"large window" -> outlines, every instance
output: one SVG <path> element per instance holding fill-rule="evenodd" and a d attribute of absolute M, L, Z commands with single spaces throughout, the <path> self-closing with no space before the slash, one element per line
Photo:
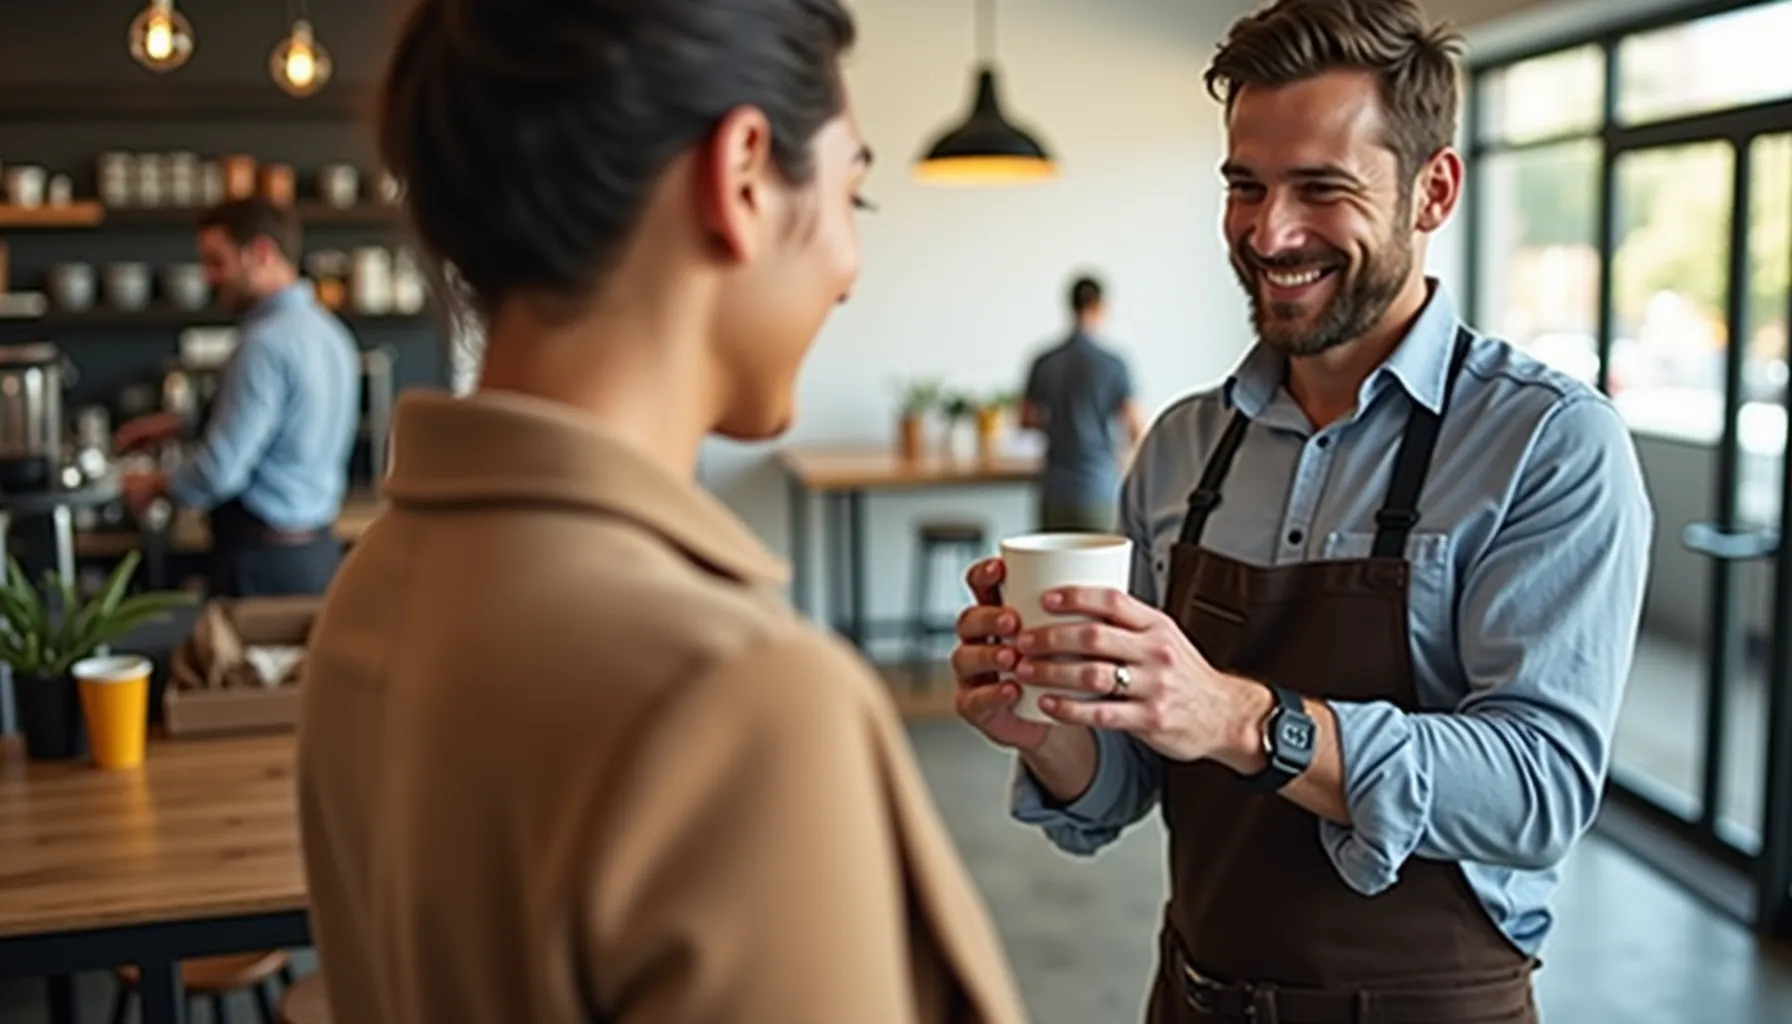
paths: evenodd
<path fill-rule="evenodd" d="M 1659 527 L 1644 625 L 1612 751 L 1613 792 L 1625 805 L 1757 879 L 1756 920 L 1792 931 L 1792 756 L 1770 770 L 1770 752 L 1792 744 L 1792 602 L 1773 583 L 1792 576 L 1792 519 L 1784 502 L 1788 427 L 1788 314 L 1792 264 L 1792 0 L 1738 1 L 1656 16 L 1604 35 L 1475 70 L 1470 97 L 1470 319 L 1568 374 L 1605 390 L 1636 436 Z"/>
<path fill-rule="evenodd" d="M 1748 452 L 1777 458 L 1783 452 L 1787 277 L 1786 225 L 1792 222 L 1792 155 L 1786 134 L 1769 137 L 1774 114 L 1792 118 L 1792 0 L 1777 0 L 1574 46 L 1477 71 L 1472 96 L 1475 137 L 1471 145 L 1474 266 L 1471 301 L 1477 322 L 1576 378 L 1605 386 L 1637 433 L 1713 445 L 1724 435 L 1726 351 L 1732 343 L 1729 295 L 1736 163 L 1750 163 L 1745 294 L 1741 321 L 1742 386 L 1736 423 Z M 1610 217 L 1609 247 L 1600 244 Z"/>

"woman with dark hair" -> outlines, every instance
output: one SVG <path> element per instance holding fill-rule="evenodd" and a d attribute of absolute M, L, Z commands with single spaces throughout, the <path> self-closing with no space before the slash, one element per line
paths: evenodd
<path fill-rule="evenodd" d="M 988 917 L 936 815 L 882 683 L 850 652 L 799 619 L 781 598 L 782 565 L 693 480 L 703 438 L 772 439 L 790 423 L 797 368 L 830 310 L 847 295 L 859 266 L 854 213 L 870 159 L 850 111 L 838 62 L 855 29 L 838 0 L 422 0 L 404 26 L 382 92 L 379 134 L 422 245 L 485 322 L 484 366 L 474 395 L 406 394 L 397 410 L 387 509 L 344 562 L 311 638 L 300 730 L 299 787 L 313 924 L 337 1020 L 391 1024 L 464 1021 L 847 1022 L 1019 1021 L 1023 1014 Z"/>

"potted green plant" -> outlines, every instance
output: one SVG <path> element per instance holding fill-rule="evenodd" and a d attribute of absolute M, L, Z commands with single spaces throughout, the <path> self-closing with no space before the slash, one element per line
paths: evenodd
<path fill-rule="evenodd" d="M 949 455 L 956 457 L 966 448 L 959 440 L 961 434 L 960 425 L 975 419 L 979 401 L 972 395 L 964 392 L 953 392 L 942 397 L 940 409 L 946 421 L 945 440 L 945 448 Z"/>
<path fill-rule="evenodd" d="M 977 446 L 980 457 L 987 460 L 993 457 L 998 450 L 1004 414 L 1015 404 L 1016 397 L 1012 392 L 998 391 L 985 396 L 979 400 L 975 410 L 977 430 Z"/>
<path fill-rule="evenodd" d="M 193 596 L 181 591 L 126 594 L 141 557 L 133 550 L 118 563 L 97 595 L 82 604 L 73 582 L 50 570 L 43 573 L 41 589 L 33 585 L 15 558 L 7 557 L 5 582 L 0 588 L 0 657 L 10 668 L 27 755 L 41 760 L 80 757 L 86 746 L 79 698 L 70 670 L 75 663 L 143 625 L 166 617 L 172 609 L 195 602 Z"/>
<path fill-rule="evenodd" d="M 941 392 L 941 384 L 933 378 L 910 380 L 901 386 L 899 396 L 899 419 L 898 448 L 902 459 L 911 461 L 919 457 L 924 441 L 925 418 L 939 403 Z"/>

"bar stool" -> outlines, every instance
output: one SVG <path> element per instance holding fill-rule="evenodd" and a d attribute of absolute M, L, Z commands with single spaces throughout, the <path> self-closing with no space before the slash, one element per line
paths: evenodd
<path fill-rule="evenodd" d="M 270 984 L 277 977 L 286 982 L 291 978 L 289 955 L 285 951 L 276 951 L 197 958 L 180 962 L 181 982 L 190 1003 L 201 998 L 209 998 L 212 1021 L 216 1024 L 226 1024 L 230 1019 L 224 1000 L 229 993 L 247 990 L 254 996 L 261 1024 L 276 1024 Z M 122 965 L 114 971 L 119 988 L 114 1004 L 111 1024 L 124 1024 L 140 981 L 140 973 L 135 965 Z"/>
<path fill-rule="evenodd" d="M 965 569 L 988 551 L 987 529 L 983 523 L 975 521 L 930 520 L 919 523 L 917 529 L 907 660 L 911 679 L 915 687 L 925 689 L 928 678 L 927 654 L 932 631 L 928 621 L 928 602 L 932 587 L 932 564 L 939 554 L 956 552 L 968 556 L 959 570 Z"/>
<path fill-rule="evenodd" d="M 331 1024 L 331 1018 L 325 986 L 321 972 L 314 972 L 301 978 L 289 987 L 281 1000 L 279 1008 L 279 1024 Z"/>

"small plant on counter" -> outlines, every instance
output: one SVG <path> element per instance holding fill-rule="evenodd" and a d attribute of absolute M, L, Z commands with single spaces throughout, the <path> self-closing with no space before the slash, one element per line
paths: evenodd
<path fill-rule="evenodd" d="M 7 557 L 5 581 L 0 589 L 0 660 L 12 668 L 20 722 L 27 756 L 36 759 L 66 759 L 80 756 L 87 746 L 80 698 L 70 669 L 78 662 L 143 625 L 165 617 L 174 608 L 195 602 L 193 596 L 181 591 L 125 595 L 141 556 L 133 550 L 116 566 L 98 595 L 83 605 L 73 581 L 46 570 L 41 588 L 34 586 L 15 559 Z"/>
<path fill-rule="evenodd" d="M 1016 392 L 1009 390 L 998 390 L 985 395 L 978 403 L 978 413 L 991 414 L 1004 412 L 1014 407 L 1020 398 Z"/>
<path fill-rule="evenodd" d="M 941 406 L 942 412 L 950 424 L 973 418 L 976 414 L 980 403 L 974 396 L 963 392 L 955 392 L 944 397 Z"/>
<path fill-rule="evenodd" d="M 898 384 L 899 402 L 898 449 L 900 457 L 906 460 L 913 460 L 919 457 L 923 443 L 925 417 L 938 406 L 942 392 L 942 386 L 936 378 L 917 378 Z"/>
<path fill-rule="evenodd" d="M 902 383 L 899 387 L 899 404 L 900 412 L 903 417 L 921 417 L 934 410 L 940 403 L 943 392 L 942 384 L 935 378 L 918 378 Z"/>
<path fill-rule="evenodd" d="M 195 604 L 195 597 L 184 591 L 150 592 L 127 596 L 126 591 L 140 561 L 140 553 L 131 550 L 114 569 L 99 593 L 89 603 L 81 604 L 74 582 L 46 569 L 41 589 L 32 585 L 16 558 L 7 557 L 5 586 L 0 587 L 0 613 L 5 620 L 0 629 L 0 657 L 16 674 L 39 677 L 65 676 L 74 663 L 141 626 L 165 618 L 172 609 Z M 44 595 L 55 595 L 57 608 L 52 610 Z"/>

